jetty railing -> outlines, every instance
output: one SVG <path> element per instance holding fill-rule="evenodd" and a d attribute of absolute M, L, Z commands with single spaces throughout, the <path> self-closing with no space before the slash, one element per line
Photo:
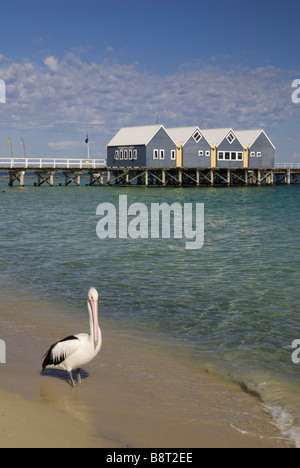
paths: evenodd
<path fill-rule="evenodd" d="M 0 168 L 8 168 L 15 169 L 13 168 L 31 169 L 51 169 L 89 169 L 106 168 L 106 159 L 89 159 L 71 158 L 73 159 L 65 158 L 0 158 Z"/>
<path fill-rule="evenodd" d="M 300 169 L 300 163 L 275 163 L 275 169 Z"/>

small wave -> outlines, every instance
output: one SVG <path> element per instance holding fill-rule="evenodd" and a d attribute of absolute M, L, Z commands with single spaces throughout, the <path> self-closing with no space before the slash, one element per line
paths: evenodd
<path fill-rule="evenodd" d="M 272 419 L 273 424 L 278 428 L 283 436 L 288 439 L 295 444 L 295 448 L 300 448 L 300 428 L 294 425 L 294 417 L 281 407 L 279 406 L 270 406 L 265 404 L 264 406 L 270 415 Z"/>
<path fill-rule="evenodd" d="M 273 425 L 278 428 L 282 436 L 293 444 L 296 448 L 300 448 L 300 428 L 296 423 L 295 419 L 289 411 L 282 406 L 278 404 L 272 404 L 272 398 L 273 402 L 277 399 L 271 397 L 270 391 L 268 391 L 268 383 L 264 381 L 257 382 L 254 380 L 247 379 L 241 383 L 241 388 L 245 391 L 259 398 L 263 404 L 264 407 L 270 418 Z"/>

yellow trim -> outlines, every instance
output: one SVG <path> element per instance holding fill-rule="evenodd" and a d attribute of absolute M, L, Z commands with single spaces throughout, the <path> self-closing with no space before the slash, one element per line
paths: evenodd
<path fill-rule="evenodd" d="M 181 169 L 183 161 L 182 160 L 182 144 L 180 143 L 176 145 L 176 167 Z"/>
<path fill-rule="evenodd" d="M 216 168 L 217 164 L 217 150 L 216 146 L 212 146 L 211 151 L 211 168 Z"/>
<path fill-rule="evenodd" d="M 243 166 L 246 170 L 249 166 L 249 147 L 244 147 L 243 153 L 244 151 L 243 158 Z"/>

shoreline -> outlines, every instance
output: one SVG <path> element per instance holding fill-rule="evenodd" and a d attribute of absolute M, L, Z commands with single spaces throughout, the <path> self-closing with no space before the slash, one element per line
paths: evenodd
<path fill-rule="evenodd" d="M 55 447 L 152 448 L 251 447 L 260 448 L 291 447 L 292 443 L 284 439 L 271 421 L 258 398 L 242 390 L 238 385 L 201 370 L 189 363 L 174 349 L 152 343 L 119 327 L 116 323 L 101 320 L 104 341 L 100 356 L 84 369 L 82 386 L 72 389 L 63 372 L 51 371 L 40 374 L 42 357 L 50 345 L 70 332 L 86 331 L 86 317 L 79 317 L 70 310 L 67 317 L 60 313 L 60 304 L 34 299 L 30 300 L 25 293 L 14 299 L 3 298 L 0 304 L 1 334 L 7 345 L 7 363 L 0 366 L 0 407 L 1 427 L 0 447 Z"/>

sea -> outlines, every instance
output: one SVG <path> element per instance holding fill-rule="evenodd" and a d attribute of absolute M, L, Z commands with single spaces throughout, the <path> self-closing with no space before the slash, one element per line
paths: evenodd
<path fill-rule="evenodd" d="M 1 261 L 0 282 L 2 288 L 9 284 L 38 298 L 55 299 L 67 304 L 80 316 L 86 314 L 85 303 L 88 289 L 93 286 L 99 290 L 101 316 L 136 332 L 142 340 L 173 345 L 194 365 L 234 382 L 261 400 L 270 418 L 285 437 L 290 439 L 296 447 L 300 447 L 300 366 L 295 358 L 300 344 L 300 320 L 299 274 L 300 270 L 300 185 L 264 187 L 172 187 L 168 188 L 120 187 L 59 186 L 56 180 L 56 187 L 34 187 L 31 179 L 24 188 L 8 186 L 4 178 L 0 184 L 0 257 Z M 204 205 L 204 242 L 200 249 L 187 249 L 183 238 L 165 238 L 99 238 L 96 230 L 100 219 L 97 209 L 99 205 L 114 206 L 117 214 L 121 195 L 127 195 L 128 205 L 139 202 L 149 208 L 155 203 Z"/>

